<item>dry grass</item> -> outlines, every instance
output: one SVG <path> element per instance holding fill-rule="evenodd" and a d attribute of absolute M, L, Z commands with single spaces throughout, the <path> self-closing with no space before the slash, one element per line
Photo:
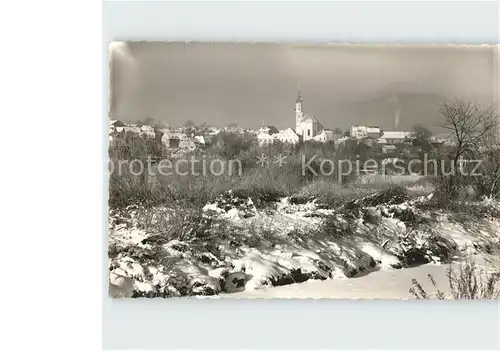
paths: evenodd
<path fill-rule="evenodd" d="M 432 275 L 428 274 L 428 278 L 436 289 L 434 296 L 438 299 L 444 299 L 448 296 L 452 299 L 465 299 L 469 300 L 480 299 L 484 299 L 488 300 L 500 298 L 500 270 L 497 263 L 492 272 L 485 268 L 479 268 L 473 260 L 468 259 L 457 269 L 448 268 L 447 275 L 449 291 L 448 295 L 439 288 Z M 415 278 L 412 282 L 413 287 L 408 290 L 416 299 L 428 299 L 432 297 Z"/>
<path fill-rule="evenodd" d="M 110 178 L 109 206 L 113 208 L 122 207 L 139 202 L 151 206 L 157 204 L 182 201 L 186 200 L 190 203 L 207 202 L 228 190 L 238 188 L 262 194 L 266 188 L 270 194 L 278 194 L 288 195 L 296 193 L 304 186 L 312 182 L 320 180 L 324 183 L 337 184 L 337 177 L 333 174 L 327 177 L 317 176 L 308 169 L 303 170 L 303 159 L 308 160 L 314 157 L 318 157 L 310 166 L 319 172 L 319 165 L 322 157 L 332 158 L 335 154 L 333 145 L 307 144 L 296 147 L 281 145 L 273 145 L 269 147 L 260 147 L 249 142 L 247 136 L 231 135 L 218 141 L 200 154 L 195 153 L 185 156 L 189 158 L 194 157 L 196 165 L 193 169 L 183 169 L 181 173 L 172 172 L 168 175 L 162 175 L 155 171 L 156 175 L 152 177 L 148 174 L 136 176 L 126 170 L 120 174 L 113 173 Z M 149 156 L 166 158 L 164 150 L 152 141 L 130 135 L 118 140 L 110 145 L 109 152 L 110 160 L 116 165 L 122 160 L 138 160 L 146 165 Z M 204 160 L 208 163 L 216 159 L 225 162 L 239 160 L 238 166 L 230 174 L 229 167 L 220 175 L 214 175 L 210 172 L 200 175 L 202 166 L 200 161 Z M 267 164 L 264 168 L 257 164 L 258 157 L 264 154 L 267 158 Z M 276 163 L 276 156 L 281 154 L 286 157 L 285 163 L 280 166 Z M 172 163 L 180 160 L 170 159 Z"/>

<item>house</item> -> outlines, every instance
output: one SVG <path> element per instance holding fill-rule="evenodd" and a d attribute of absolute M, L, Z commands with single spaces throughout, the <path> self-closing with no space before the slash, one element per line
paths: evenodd
<path fill-rule="evenodd" d="M 123 128 L 123 132 L 128 133 L 132 133 L 137 134 L 141 133 L 141 129 L 139 127 L 135 126 L 124 126 Z"/>
<path fill-rule="evenodd" d="M 244 134 L 245 130 L 241 127 L 235 126 L 228 126 L 223 128 L 223 131 L 231 133 L 242 134 Z"/>
<path fill-rule="evenodd" d="M 274 126 L 262 126 L 257 132 L 258 134 L 262 133 L 266 133 L 270 135 L 274 134 L 279 133 L 279 130 Z"/>
<path fill-rule="evenodd" d="M 183 138 L 185 139 L 181 139 L 178 146 L 180 149 L 192 152 L 192 151 L 196 150 L 196 145 L 195 141 L 191 138 Z"/>
<path fill-rule="evenodd" d="M 326 130 L 327 129 L 324 130 L 313 138 L 316 141 L 325 143 L 328 142 L 335 141 L 337 138 L 338 140 L 338 135 L 333 132 L 334 131 Z"/>
<path fill-rule="evenodd" d="M 274 143 L 275 140 L 278 140 L 277 135 L 279 134 L 279 130 L 274 126 L 262 126 L 257 132 L 257 140 L 259 145 L 262 146 Z"/>
<path fill-rule="evenodd" d="M 299 143 L 300 139 L 298 135 L 290 128 L 287 128 L 289 129 L 279 131 L 278 133 L 271 135 L 277 140 L 278 140 L 283 143 L 295 144 Z"/>
<path fill-rule="evenodd" d="M 435 147 L 439 147 L 443 145 L 450 145 L 452 144 L 452 140 L 450 140 L 450 138 L 449 134 L 445 133 L 439 133 L 441 134 L 434 135 L 430 137 L 429 138 L 428 140 L 431 145 Z"/>
<path fill-rule="evenodd" d="M 110 120 L 109 123 L 109 127 L 114 127 L 114 128 L 118 127 L 122 127 L 126 125 L 122 122 L 118 120 Z"/>
<path fill-rule="evenodd" d="M 196 136 L 195 135 L 193 139 L 195 143 L 201 145 L 205 146 L 206 145 L 206 141 L 204 136 L 200 135 Z"/>
<path fill-rule="evenodd" d="M 149 125 L 144 125 L 140 128 L 142 132 L 149 133 L 153 132 L 153 133 L 155 132 L 155 128 L 153 126 Z"/>
<path fill-rule="evenodd" d="M 392 145 L 400 144 L 404 143 L 407 138 L 407 132 L 397 131 L 384 131 L 380 139 L 383 139 L 385 144 Z"/>
<path fill-rule="evenodd" d="M 366 132 L 367 138 L 373 139 L 377 139 L 380 138 L 383 133 L 380 127 L 372 127 L 370 126 L 366 128 Z"/>
<path fill-rule="evenodd" d="M 296 102 L 296 106 L 295 110 L 296 116 L 296 128 L 295 130 L 297 135 L 302 138 L 303 141 L 311 140 L 323 130 L 323 127 L 319 120 L 313 116 L 308 115 L 304 114 L 303 107 L 303 100 L 299 92 Z"/>
<path fill-rule="evenodd" d="M 264 132 L 257 134 L 257 138 L 259 146 L 263 146 L 271 144 L 273 144 L 275 140 L 276 140 L 274 136 Z"/>
<path fill-rule="evenodd" d="M 161 138 L 161 143 L 165 145 L 168 148 L 178 148 L 180 144 L 181 141 L 184 140 L 188 139 L 188 138 L 187 134 L 183 133 L 175 132 L 170 132 L 166 133 L 163 133 L 163 135 Z"/>
<path fill-rule="evenodd" d="M 359 139 L 369 138 L 376 139 L 380 138 L 382 131 L 379 127 L 373 126 L 359 126 L 355 125 L 357 126 L 352 126 L 349 131 L 349 135 L 354 138 Z"/>
<path fill-rule="evenodd" d="M 388 154 L 395 153 L 397 151 L 397 147 L 394 145 L 383 145 L 382 148 L 382 153 L 384 154 Z"/>
<path fill-rule="evenodd" d="M 144 125 L 140 127 L 140 129 L 141 131 L 139 135 L 142 136 L 149 138 L 156 138 L 156 132 L 154 127 L 149 125 Z"/>
<path fill-rule="evenodd" d="M 394 145 L 398 144 L 407 143 L 412 144 L 414 139 L 416 138 L 417 134 L 413 132 L 397 131 L 384 131 L 382 135 L 379 140 L 379 143 L 384 144 Z"/>
<path fill-rule="evenodd" d="M 406 133 L 405 138 L 405 143 L 410 144 L 408 145 L 413 145 L 413 141 L 417 138 L 418 134 L 419 133 L 413 132 L 404 132 Z"/>
<path fill-rule="evenodd" d="M 183 139 L 188 137 L 186 133 L 180 132 L 166 131 L 168 132 L 163 131 L 163 138 L 168 139 Z"/>
<path fill-rule="evenodd" d="M 352 138 L 361 139 L 369 138 L 372 139 L 376 139 L 380 138 L 382 134 L 382 130 L 378 127 L 374 126 L 359 126 L 355 125 L 357 126 L 351 126 L 350 131 L 349 129 L 349 134 Z"/>
<path fill-rule="evenodd" d="M 349 136 L 353 138 L 360 139 L 365 138 L 366 136 L 366 127 L 362 126 L 351 126 L 349 130 Z"/>

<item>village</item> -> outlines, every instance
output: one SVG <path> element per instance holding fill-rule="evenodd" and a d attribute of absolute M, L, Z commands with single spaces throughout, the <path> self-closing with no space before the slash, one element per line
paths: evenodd
<path fill-rule="evenodd" d="M 303 99 L 299 91 L 295 104 L 295 128 L 290 127 L 280 130 L 272 125 L 264 125 L 258 129 L 245 129 L 235 125 L 218 128 L 219 127 L 204 125 L 198 126 L 190 122 L 183 126 L 174 128 L 163 125 L 140 123 L 125 123 L 115 119 L 109 121 L 109 143 L 116 145 L 128 145 L 130 138 L 142 138 L 150 141 L 157 146 L 162 157 L 175 158 L 183 157 L 187 154 L 201 152 L 212 145 L 223 142 L 220 137 L 223 133 L 243 136 L 259 147 L 263 148 L 279 144 L 292 147 L 305 143 L 327 144 L 334 149 L 338 149 L 350 145 L 355 147 L 362 146 L 378 155 L 387 162 L 395 162 L 401 154 L 412 154 L 439 150 L 442 146 L 451 143 L 445 135 L 433 135 L 423 126 L 410 131 L 397 131 L 400 117 L 400 110 L 395 110 L 393 130 L 385 130 L 378 126 L 354 125 L 343 132 L 339 127 L 333 130 L 324 128 L 319 119 L 304 112 Z"/>

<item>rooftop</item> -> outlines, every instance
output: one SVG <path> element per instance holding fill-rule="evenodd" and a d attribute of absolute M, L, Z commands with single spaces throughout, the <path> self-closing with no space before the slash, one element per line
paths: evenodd
<path fill-rule="evenodd" d="M 399 131 L 384 131 L 382 136 L 380 137 L 383 139 L 405 139 L 407 135 L 407 132 Z"/>

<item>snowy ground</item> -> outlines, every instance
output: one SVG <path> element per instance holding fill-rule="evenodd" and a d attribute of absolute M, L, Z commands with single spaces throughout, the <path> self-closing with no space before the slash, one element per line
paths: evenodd
<path fill-rule="evenodd" d="M 240 299 L 265 298 L 280 298 L 305 299 L 310 298 L 317 299 L 324 298 L 347 299 L 415 299 L 409 291 L 412 286 L 412 280 L 416 279 L 430 296 L 430 298 L 436 298 L 436 293 L 438 288 L 449 297 L 449 284 L 447 274 L 448 269 L 458 270 L 461 264 L 456 262 L 448 264 L 427 264 L 398 270 L 392 269 L 376 269 L 356 277 L 323 281 L 311 280 L 302 283 L 251 290 L 229 294 L 225 293 L 221 294 L 219 298 L 236 298 Z M 489 263 L 478 257 L 477 262 L 479 269 L 487 269 Z M 433 286 L 428 277 L 430 273 L 438 287 Z"/>
<path fill-rule="evenodd" d="M 454 220 L 448 213 L 417 210 L 417 203 L 430 200 L 423 197 L 417 199 L 401 198 L 397 195 L 387 198 L 370 197 L 333 209 L 311 200 L 300 204 L 287 197 L 258 210 L 251 198 L 241 198 L 229 193 L 204 207 L 202 216 L 208 221 L 214 219 L 222 221 L 231 228 L 223 233 L 214 232 L 213 236 L 197 244 L 186 239 L 164 239 L 165 235 L 137 225 L 137 209 L 131 208 L 126 219 L 112 213 L 109 240 L 114 253 L 110 255 L 110 296 L 115 297 L 161 297 L 195 295 L 217 295 L 226 298 L 281 297 L 318 298 L 322 297 L 341 298 L 408 298 L 412 278 L 418 278 L 425 287 L 428 272 L 438 280 L 444 279 L 447 266 L 444 262 L 457 258 L 467 250 L 479 256 L 487 253 L 498 243 L 500 232 L 500 220 L 486 216 L 471 223 Z M 172 215 L 169 209 L 156 209 L 155 216 L 163 220 Z M 487 203 L 483 206 L 498 206 L 498 203 Z M 421 266 L 407 268 L 417 264 Z"/>
<path fill-rule="evenodd" d="M 433 291 L 435 290 L 426 275 L 432 274 L 437 283 L 441 287 L 447 291 L 447 285 L 446 270 L 450 265 L 425 264 L 421 266 L 397 270 L 391 269 L 382 269 L 376 270 L 358 277 L 320 281 L 310 280 L 302 283 L 283 286 L 251 290 L 229 294 L 221 294 L 220 298 L 315 298 L 364 299 L 404 299 L 413 298 L 408 290 L 412 287 L 412 278 L 417 279 L 427 291 Z"/>

